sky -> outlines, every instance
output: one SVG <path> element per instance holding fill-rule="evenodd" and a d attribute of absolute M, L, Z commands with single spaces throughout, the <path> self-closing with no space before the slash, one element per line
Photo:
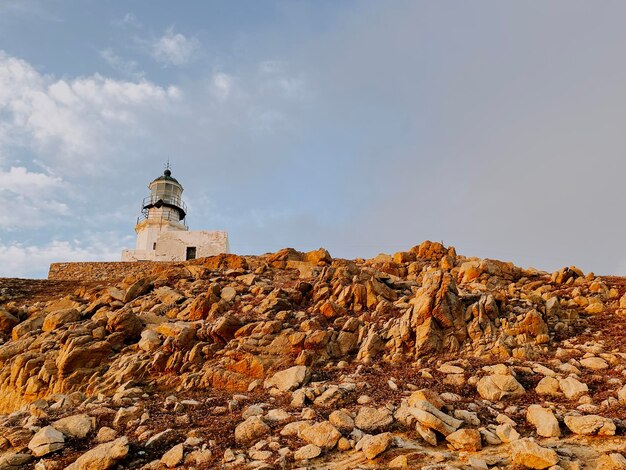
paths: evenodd
<path fill-rule="evenodd" d="M 428 238 L 455 246 L 460 254 L 505 260 L 550 271 L 573 264 L 588 272 L 626 275 L 626 59 L 626 2 L 564 0 L 503 2 L 499 0 L 380 1 L 374 0 L 248 1 L 80 0 L 0 0 L 0 255 L 0 277 L 46 277 L 50 261 L 119 260 L 122 249 L 135 247 L 134 225 L 149 182 L 161 174 L 167 159 L 183 187 L 191 230 L 228 230 L 232 252 L 257 255 L 290 246 L 303 251 L 325 247 L 336 257 L 355 258 L 406 250 Z"/>

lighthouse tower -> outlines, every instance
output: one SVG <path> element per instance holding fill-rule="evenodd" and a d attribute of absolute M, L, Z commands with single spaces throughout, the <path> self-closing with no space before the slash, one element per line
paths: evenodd
<path fill-rule="evenodd" d="M 135 250 L 125 250 L 122 254 L 122 261 L 138 261 L 142 260 L 163 261 L 179 261 L 229 252 L 228 237 L 227 233 L 222 231 L 189 231 L 185 218 L 187 214 L 187 208 L 182 198 L 183 187 L 177 179 L 172 177 L 169 162 L 163 174 L 152 181 L 148 186 L 150 193 L 142 202 L 141 215 L 137 220 L 135 228 L 137 236 Z"/>

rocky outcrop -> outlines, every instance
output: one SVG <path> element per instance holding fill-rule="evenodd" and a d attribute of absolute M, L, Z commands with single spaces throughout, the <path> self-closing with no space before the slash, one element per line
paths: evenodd
<path fill-rule="evenodd" d="M 620 406 L 626 401 L 621 331 L 626 331 L 626 282 L 619 278 L 602 278 L 570 267 L 551 274 L 489 259 L 468 258 L 439 243 L 425 242 L 409 250 L 370 259 L 342 260 L 321 249 L 305 253 L 290 248 L 262 256 L 225 255 L 186 262 L 137 264 L 124 273 L 122 263 L 107 268 L 115 277 L 76 281 L 34 281 L 31 296 L 25 280 L 11 280 L 0 299 L 0 413 L 0 468 L 204 468 L 280 468 L 330 466 L 341 468 L 473 468 L 575 468 L 600 464 L 619 469 L 625 429 Z"/>

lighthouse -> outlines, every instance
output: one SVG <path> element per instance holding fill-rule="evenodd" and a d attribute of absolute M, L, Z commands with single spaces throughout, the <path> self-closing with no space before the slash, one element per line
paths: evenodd
<path fill-rule="evenodd" d="M 177 179 L 173 177 L 168 163 L 163 174 L 152 181 L 148 186 L 150 193 L 141 203 L 141 214 L 137 220 L 135 231 L 137 235 L 135 250 L 123 250 L 122 255 L 122 261 L 182 261 L 224 253 L 229 253 L 228 233 L 221 231 L 190 231 L 185 220 L 187 213 L 187 207 L 182 198 L 183 187 Z"/>

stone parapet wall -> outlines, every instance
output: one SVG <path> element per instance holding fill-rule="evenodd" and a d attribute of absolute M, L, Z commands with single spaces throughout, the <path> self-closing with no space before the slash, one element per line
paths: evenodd
<path fill-rule="evenodd" d="M 121 280 L 129 275 L 136 275 L 144 273 L 159 265 L 167 264 L 169 263 L 146 261 L 140 262 L 80 262 L 52 263 L 49 270 L 48 279 L 53 280 L 95 281 L 116 281 Z"/>

